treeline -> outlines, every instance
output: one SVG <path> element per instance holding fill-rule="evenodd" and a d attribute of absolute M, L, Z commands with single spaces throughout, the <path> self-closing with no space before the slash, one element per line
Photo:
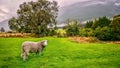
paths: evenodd
<path fill-rule="evenodd" d="M 99 39 L 99 40 L 108 41 L 113 41 L 120 40 L 120 15 L 117 15 L 115 16 L 111 19 L 105 16 L 104 17 L 100 17 L 96 19 L 89 21 L 88 21 L 83 25 L 81 26 L 80 22 L 79 24 L 77 20 L 71 21 L 69 19 L 66 21 L 66 25 L 61 29 L 56 27 L 57 28 L 47 28 L 49 29 L 41 34 L 43 35 L 39 34 L 39 36 L 37 34 L 33 33 L 31 33 L 36 35 L 33 35 L 39 37 L 44 36 L 49 36 L 64 37 L 75 36 L 90 37 L 95 37 Z"/>
<path fill-rule="evenodd" d="M 108 41 L 109 39 L 109 41 L 120 40 L 120 15 L 117 15 L 112 18 L 114 19 L 109 19 L 109 18 L 105 16 L 103 17 L 99 17 L 98 19 L 90 20 L 92 21 L 87 21 L 84 27 L 82 28 L 79 27 L 79 24 L 76 23 L 76 20 L 73 24 L 69 25 L 69 23 L 66 28 L 67 35 L 70 36 L 77 36 L 92 37 L 96 37 L 100 40 Z"/>
<path fill-rule="evenodd" d="M 30 1 L 32 2 L 25 2 L 19 6 L 19 9 L 17 11 L 17 17 L 14 17 L 10 19 L 8 24 L 11 30 L 18 33 L 30 33 L 34 34 L 38 37 L 45 36 L 55 36 L 55 35 L 59 37 L 76 36 L 94 37 L 96 37 L 101 40 L 120 40 L 120 15 L 117 15 L 110 19 L 108 17 L 104 16 L 94 20 L 88 21 L 87 22 L 84 27 L 81 27 L 77 20 L 71 22 L 70 20 L 67 20 L 66 25 L 63 29 L 58 29 L 56 26 L 57 22 L 56 20 L 58 13 L 58 7 L 59 7 L 57 2 L 56 1 L 40 0 L 35 1 L 37 2 Z M 1 31 L 4 31 L 2 28 Z"/>

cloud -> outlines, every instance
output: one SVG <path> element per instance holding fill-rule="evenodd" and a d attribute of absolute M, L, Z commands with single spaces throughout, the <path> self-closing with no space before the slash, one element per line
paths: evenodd
<path fill-rule="evenodd" d="M 4 20 L 9 18 L 9 13 L 10 13 L 9 9 L 4 6 L 0 6 L 0 22 Z"/>
<path fill-rule="evenodd" d="M 61 7 L 69 5 L 77 2 L 82 2 L 89 1 L 91 0 L 54 0 L 57 1 L 59 6 Z"/>
<path fill-rule="evenodd" d="M 12 17 L 18 15 L 16 13 L 18 8 L 20 7 L 18 6 L 24 2 L 33 1 L 31 0 L 0 0 L 0 22 L 1 22 Z M 34 1 L 36 0 L 32 0 Z"/>
<path fill-rule="evenodd" d="M 0 12 L 8 14 L 6 13 L 9 13 L 9 9 L 4 6 L 0 6 Z"/>
<path fill-rule="evenodd" d="M 35 0 L 0 0 L 0 22 L 6 19 L 8 19 L 12 17 L 17 15 L 16 12 L 19 7 L 19 5 L 23 3 L 24 2 L 33 1 L 37 1 Z M 88 1 L 86 0 L 56 0 L 60 6 L 64 6 L 69 5 L 72 3 L 74 3 L 80 1 Z M 54 0 L 49 0 L 52 1 Z"/>
<path fill-rule="evenodd" d="M 2 18 L 2 20 L 5 19 L 6 19 L 7 16 L 8 19 L 9 18 L 17 15 L 16 12 L 19 7 L 19 5 L 23 3 L 23 2 L 34 1 L 38 1 L 36 0 L 0 0 L 0 18 L 1 16 L 0 23 Z M 104 4 L 104 1 L 114 1 L 114 0 L 55 0 L 56 1 L 57 1 L 59 6 L 61 7 L 73 4 L 74 3 L 80 2 L 93 1 L 97 1 L 93 3 L 96 3 L 98 1 L 100 1 L 97 3 Z M 116 3 L 115 5 L 120 6 L 120 3 Z M 117 1 L 119 0 L 115 0 L 115 1 Z M 53 1 L 53 0 L 49 0 L 52 1 Z M 5 16 L 6 16 L 5 18 L 4 16 Z"/>
<path fill-rule="evenodd" d="M 120 6 L 120 3 L 115 3 L 116 6 Z"/>

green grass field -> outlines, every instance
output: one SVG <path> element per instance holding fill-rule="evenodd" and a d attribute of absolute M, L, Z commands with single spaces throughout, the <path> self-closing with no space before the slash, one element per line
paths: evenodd
<path fill-rule="evenodd" d="M 82 44 L 74 42 L 71 41 L 66 38 L 54 38 L 48 37 L 46 38 L 0 38 L 0 68 L 120 68 L 120 44 L 109 44 L 91 43 L 85 43 L 87 44 L 82 43 Z M 27 41 L 39 41 L 44 39 L 47 39 L 49 41 L 48 45 L 41 54 L 37 55 L 33 53 L 29 55 L 27 61 L 23 61 L 20 55 L 21 53 L 21 46 L 22 42 Z"/>

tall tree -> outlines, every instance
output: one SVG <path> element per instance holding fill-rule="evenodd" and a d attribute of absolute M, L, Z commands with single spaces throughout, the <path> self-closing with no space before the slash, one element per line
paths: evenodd
<path fill-rule="evenodd" d="M 98 27 L 98 21 L 99 20 L 95 19 L 92 25 L 93 30 L 94 29 Z"/>
<path fill-rule="evenodd" d="M 111 23 L 112 30 L 115 36 L 116 40 L 120 40 L 120 15 L 117 15 L 113 17 L 113 21 Z"/>
<path fill-rule="evenodd" d="M 10 19 L 9 24 L 10 27 L 18 27 L 14 29 L 17 31 L 22 32 L 27 32 L 34 33 L 38 35 L 44 35 L 48 34 L 49 28 L 48 30 L 48 26 L 52 27 L 57 24 L 56 20 L 58 13 L 58 6 L 56 1 L 52 1 L 51 3 L 51 1 L 43 0 L 39 0 L 36 2 L 32 2 L 34 1 L 28 2 L 24 2 L 24 3 L 19 6 L 21 7 L 17 10 L 18 18 L 17 16 L 16 21 L 10 21 L 13 20 L 13 19 L 14 18 Z M 16 26 L 12 26 L 11 23 L 15 25 Z M 13 31 L 13 28 L 12 29 Z"/>
<path fill-rule="evenodd" d="M 113 17 L 113 20 L 111 24 L 112 28 L 113 31 L 117 33 L 120 33 L 120 15 L 117 15 Z"/>

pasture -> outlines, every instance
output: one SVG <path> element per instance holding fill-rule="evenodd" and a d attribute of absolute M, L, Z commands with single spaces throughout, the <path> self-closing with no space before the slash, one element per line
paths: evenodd
<path fill-rule="evenodd" d="M 71 41 L 67 38 L 58 38 L 46 37 L 44 38 L 0 38 L 0 68 L 120 68 L 120 44 L 115 44 L 97 43 L 78 43 Z M 44 39 L 47 39 L 49 41 L 48 44 L 48 45 L 41 54 L 37 55 L 33 53 L 29 55 L 27 61 L 23 61 L 20 55 L 21 55 L 21 46 L 22 42 L 27 41 L 39 41 Z"/>

